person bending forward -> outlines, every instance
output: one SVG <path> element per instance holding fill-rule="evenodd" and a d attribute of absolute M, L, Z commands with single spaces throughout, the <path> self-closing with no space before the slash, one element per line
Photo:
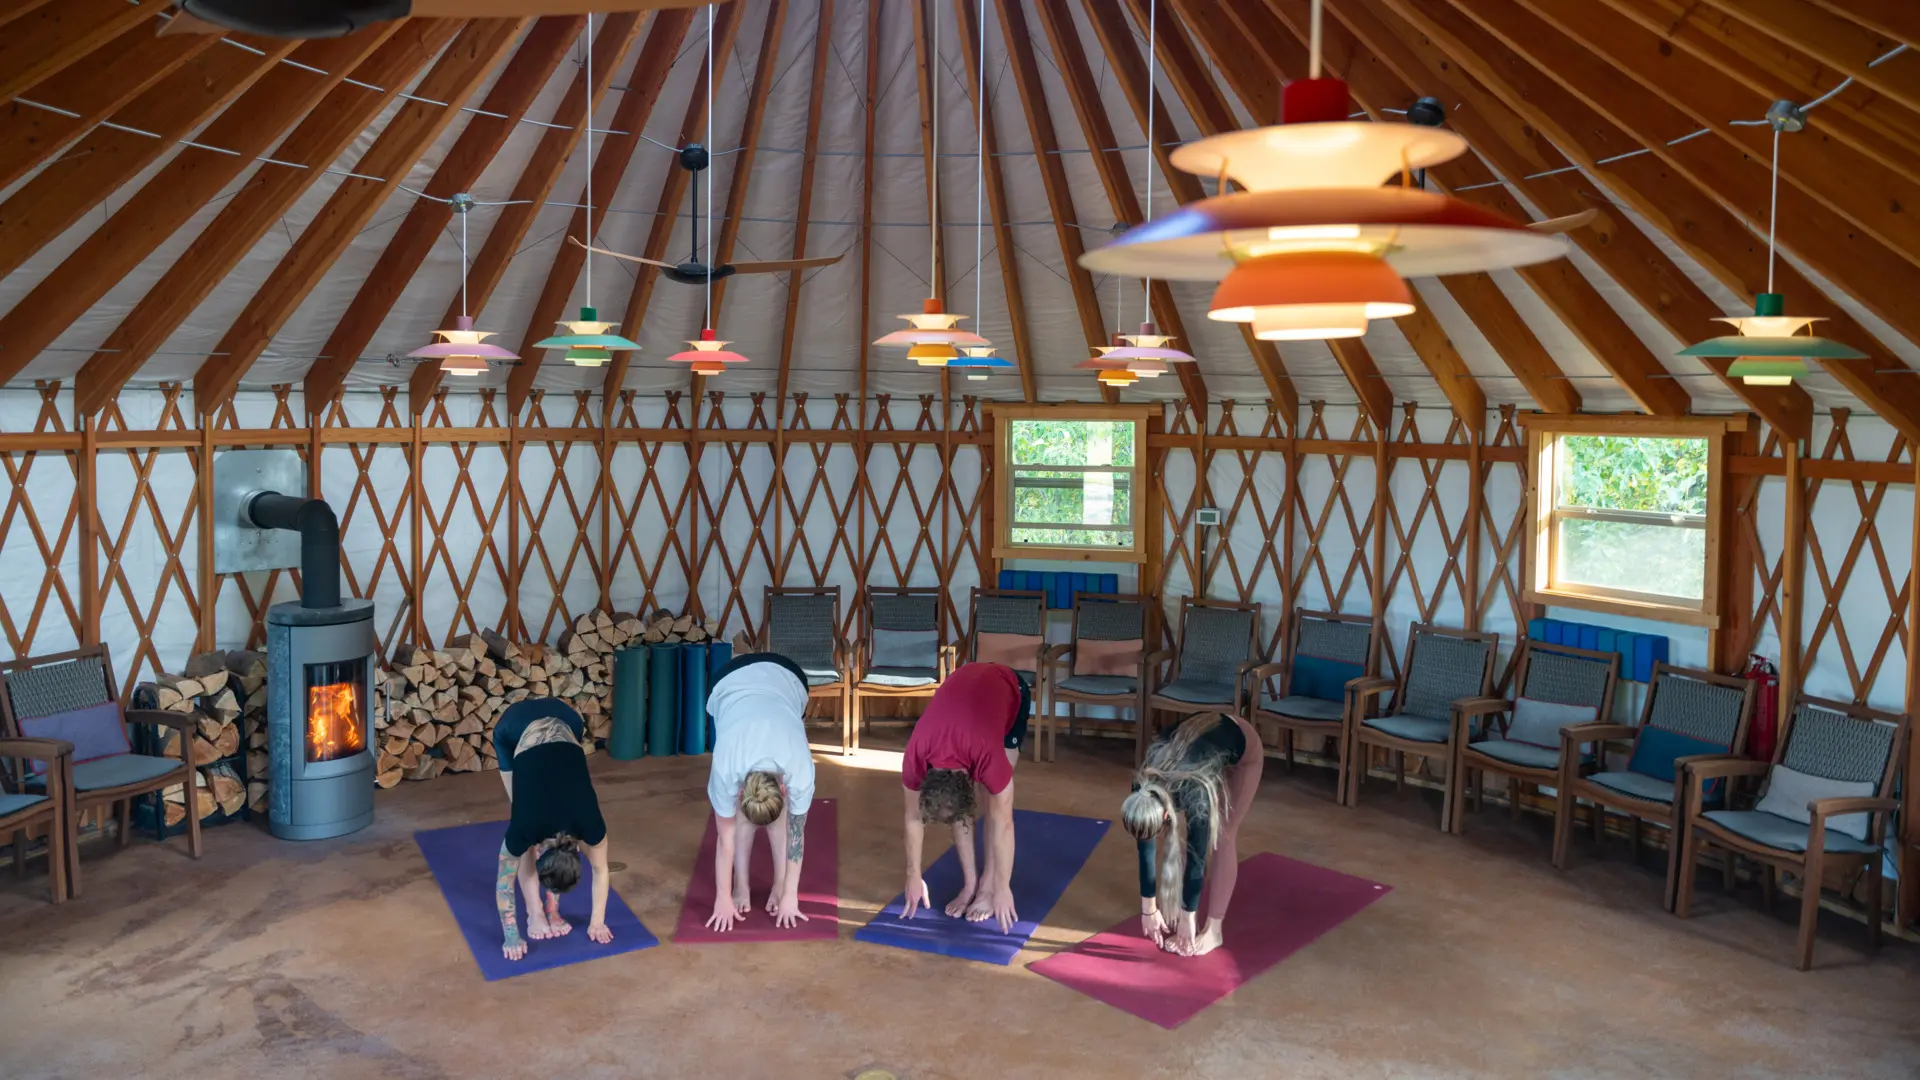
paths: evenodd
<path fill-rule="evenodd" d="M 992 663 L 971 663 L 956 669 L 936 691 L 912 730 L 903 759 L 907 877 L 902 918 L 913 918 L 917 909 L 930 906 L 921 864 L 924 828 L 927 823 L 949 824 L 964 879 L 959 893 L 945 908 L 946 915 L 976 921 L 995 920 L 1006 933 L 1018 919 L 1011 888 L 1015 843 L 1013 812 L 1013 770 L 1027 732 L 1031 701 L 1028 689 L 1011 667 Z M 986 791 L 984 862 L 976 872 L 973 830 L 979 804 L 976 786 Z"/>
<path fill-rule="evenodd" d="M 1138 844 L 1143 934 L 1164 950 L 1186 956 L 1204 955 L 1222 944 L 1222 924 L 1238 879 L 1237 832 L 1251 806 L 1263 773 L 1264 753 L 1258 736 L 1246 721 L 1220 713 L 1202 713 L 1160 735 L 1150 747 L 1121 808 L 1122 822 Z M 1196 933 L 1196 911 L 1203 888 L 1209 889 L 1205 930 Z M 1156 840 L 1168 840 L 1156 878 Z M 1178 916 L 1164 912 L 1178 895 Z"/>
<path fill-rule="evenodd" d="M 809 918 L 800 912 L 798 892 L 803 858 L 806 820 L 815 786 L 815 769 L 805 730 L 804 710 L 809 696 L 805 674 L 794 662 L 775 653 L 757 653 L 737 657 L 719 672 L 706 703 L 716 731 L 708 793 L 716 817 L 715 902 L 707 927 L 724 933 L 750 911 L 749 864 L 755 827 L 766 829 L 774 858 L 774 883 L 766 909 L 778 928 L 788 929 Z"/>
<path fill-rule="evenodd" d="M 580 878 L 580 849 L 584 845 L 593 868 L 590 939 L 603 945 L 613 940 L 604 918 L 609 888 L 607 830 L 589 777 L 582 745 L 584 726 L 579 714 L 556 698 L 526 699 L 505 709 L 494 729 L 499 771 L 511 803 L 510 823 L 500 851 L 495 897 L 504 935 L 503 953 L 509 960 L 523 959 L 529 947 L 518 932 L 513 885 L 517 878 L 527 904 L 528 938 L 542 940 L 566 936 L 572 928 L 558 910 L 558 894 L 571 890 Z"/>

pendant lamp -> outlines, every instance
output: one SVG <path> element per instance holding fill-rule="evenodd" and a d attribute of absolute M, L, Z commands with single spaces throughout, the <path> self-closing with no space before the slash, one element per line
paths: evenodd
<path fill-rule="evenodd" d="M 518 355 L 500 346 L 485 344 L 485 339 L 494 336 L 492 332 L 476 331 L 467 312 L 467 214 L 476 203 L 470 194 L 461 193 L 448 200 L 452 211 L 458 216 L 461 226 L 459 239 L 461 264 L 461 315 L 456 318 L 454 329 L 433 331 L 440 341 L 408 353 L 409 357 L 422 360 L 439 360 L 442 374 L 458 377 L 477 377 L 490 371 L 489 360 L 514 361 Z"/>
<path fill-rule="evenodd" d="M 723 374 L 728 364 L 749 362 L 747 356 L 723 348 L 730 342 L 718 340 L 714 327 L 713 276 L 710 272 L 705 281 L 706 324 L 700 332 L 698 340 L 688 341 L 690 349 L 670 356 L 669 360 L 690 363 L 692 374 L 706 376 Z M 707 147 L 713 147 L 713 93 L 714 53 L 713 49 L 714 17 L 713 6 L 707 7 Z M 713 267 L 712 247 L 713 227 L 712 194 L 713 183 L 707 185 L 706 214 L 707 224 L 704 263 Z"/>
<path fill-rule="evenodd" d="M 642 348 L 637 343 L 613 333 L 617 323 L 599 321 L 597 310 L 592 304 L 592 251 L 589 247 L 584 258 L 586 303 L 580 308 L 578 319 L 561 321 L 557 324 L 564 332 L 536 341 L 533 347 L 545 349 L 565 349 L 564 358 L 576 366 L 599 367 L 609 363 L 611 351 L 634 351 Z M 594 238 L 593 194 L 592 189 L 593 157 L 592 97 L 588 94 L 584 135 L 586 142 L 586 161 L 585 210 L 589 244 Z M 587 85 L 592 86 L 592 39 L 593 15 L 588 13 L 582 39 L 585 56 L 585 79 Z"/>
<path fill-rule="evenodd" d="M 714 329 L 704 328 L 698 339 L 687 342 L 691 349 L 670 355 L 668 361 L 690 363 L 693 373 L 705 375 L 722 374 L 728 364 L 748 362 L 748 358 L 741 354 L 724 349 L 730 342 L 718 340 Z"/>
<path fill-rule="evenodd" d="M 1015 367 L 1012 362 L 995 354 L 996 350 L 989 346 L 970 346 L 965 349 L 965 355 L 952 360 L 948 366 L 964 371 L 967 379 L 971 381 L 986 381 L 995 369 L 1009 369 Z"/>
<path fill-rule="evenodd" d="M 1754 315 L 1716 319 L 1736 328 L 1737 334 L 1711 338 L 1686 348 L 1678 355 L 1732 360 L 1725 374 L 1753 386 L 1786 386 L 1811 373 L 1808 361 L 1830 359 L 1863 359 L 1866 354 L 1837 341 L 1802 333 L 1823 317 L 1786 316 L 1784 294 L 1773 291 L 1779 148 L 1779 135 L 1784 131 L 1799 131 L 1804 125 L 1804 108 L 1782 100 L 1769 109 L 1768 119 L 1773 129 L 1773 185 L 1768 234 L 1768 291 L 1756 296 Z"/>

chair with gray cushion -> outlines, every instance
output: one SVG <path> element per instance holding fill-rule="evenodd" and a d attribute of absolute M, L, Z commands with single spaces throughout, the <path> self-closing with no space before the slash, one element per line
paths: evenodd
<path fill-rule="evenodd" d="M 829 697 L 836 701 L 836 719 L 841 732 L 842 754 L 849 753 L 852 743 L 849 702 L 850 686 L 847 649 L 841 635 L 841 591 L 839 586 L 813 587 L 767 587 L 760 648 L 791 658 L 806 675 L 810 697 Z"/>
<path fill-rule="evenodd" d="M 64 823 L 69 835 L 75 835 L 79 816 L 90 807 L 119 804 L 119 844 L 124 847 L 130 840 L 131 799 L 178 785 L 194 786 L 193 737 L 195 720 L 192 714 L 121 707 L 105 648 L 97 645 L 69 653 L 0 663 L 0 736 L 58 740 L 74 745 L 68 777 L 73 794 Z M 130 723 L 170 728 L 180 732 L 181 759 L 132 753 L 126 729 Z M 43 793 L 59 781 L 51 768 L 25 778 L 25 793 Z M 187 813 L 188 852 L 196 859 L 202 854 L 198 814 Z M 67 870 L 69 896 L 80 896 L 79 863 L 71 856 Z"/>
<path fill-rule="evenodd" d="M 1643 822 L 1653 822 L 1672 830 L 1685 818 L 1683 765 L 1692 757 L 1743 754 L 1757 685 L 1751 680 L 1656 662 L 1650 675 L 1646 700 L 1638 726 L 1600 723 L 1570 726 L 1562 730 L 1562 769 L 1569 780 L 1559 786 L 1553 862 L 1556 868 L 1565 869 L 1577 799 L 1589 802 L 1595 843 L 1604 838 L 1606 810 L 1627 815 L 1632 856 L 1639 857 Z M 1679 844 L 1670 842 L 1664 908 L 1672 911 Z M 1707 797 L 1718 806 L 1723 784 L 1708 788 Z M 1625 747 L 1625 761 L 1607 753 Z"/>
<path fill-rule="evenodd" d="M 1044 712 L 1046 688 L 1046 614 L 1044 593 L 1036 590 L 985 589 L 975 586 L 970 590 L 968 630 L 959 648 L 959 663 L 985 662 L 1000 663 L 1012 669 L 1029 689 L 1035 714 Z M 1040 739 L 1030 738 L 1036 762 L 1040 759 Z"/>
<path fill-rule="evenodd" d="M 931 696 L 944 680 L 952 663 L 952 648 L 943 642 L 939 610 L 941 589 L 937 587 L 869 588 L 865 591 L 864 620 L 865 637 L 857 649 L 853 694 L 852 747 L 857 749 L 864 718 L 864 704 L 867 698 L 899 699 Z"/>
<path fill-rule="evenodd" d="M 1059 722 L 1055 712 L 1056 703 L 1066 702 L 1069 720 L 1076 734 L 1083 726 L 1099 729 L 1115 722 L 1075 716 L 1077 705 L 1089 705 L 1131 712 L 1124 729 L 1134 735 L 1137 756 L 1143 747 L 1146 710 L 1144 668 L 1147 644 L 1154 637 L 1153 600 L 1140 595 L 1079 592 L 1074 597 L 1069 642 L 1047 649 L 1046 672 L 1047 696 L 1035 712 L 1034 744 L 1037 753 L 1045 740 L 1045 760 L 1055 760 Z"/>
<path fill-rule="evenodd" d="M 1345 731 L 1347 744 L 1343 759 L 1343 802 L 1356 807 L 1370 766 L 1370 746 L 1382 746 L 1394 756 L 1396 787 L 1403 787 L 1406 754 L 1444 761 L 1451 776 L 1460 740 L 1455 739 L 1455 709 L 1468 702 L 1488 697 L 1499 637 L 1497 633 L 1452 629 L 1415 622 L 1409 632 L 1405 661 L 1398 680 L 1377 677 L 1360 681 L 1349 690 Z M 1450 784 L 1442 804 L 1441 829 L 1450 831 L 1453 826 L 1453 790 Z M 1391 692 L 1391 710 L 1377 715 L 1377 705 Z"/>
<path fill-rule="evenodd" d="M 10 839 L 16 875 L 24 874 L 29 839 L 44 830 L 46 837 L 45 852 L 48 865 L 51 903 L 60 904 L 68 897 L 67 869 L 73 859 L 73 832 L 70 826 L 72 743 L 51 739 L 0 738 L 0 839 Z M 28 791 L 24 781 L 29 774 L 40 778 L 35 790 Z"/>
<path fill-rule="evenodd" d="M 1802 696 L 1780 735 L 1771 764 L 1733 757 L 1697 760 L 1684 767 L 1688 799 L 1675 894 L 1675 913 L 1689 917 L 1699 854 L 1711 848 L 1761 863 L 1764 900 L 1771 906 L 1780 870 L 1796 875 L 1802 890 L 1796 960 L 1800 971 L 1810 968 L 1823 883 L 1830 871 L 1851 882 L 1864 871 L 1865 896 L 1872 898 L 1864 914 L 1870 947 L 1877 949 L 1880 937 L 1883 853 L 1891 817 L 1899 809 L 1896 784 L 1910 730 L 1908 718 L 1843 702 Z M 1728 798 L 1719 809 L 1708 805 L 1708 785 L 1765 777 L 1756 801 Z"/>
<path fill-rule="evenodd" d="M 1372 673 L 1374 663 L 1375 623 L 1371 617 L 1302 610 L 1294 614 L 1282 660 L 1255 668 L 1250 674 L 1251 689 L 1248 696 L 1254 728 L 1267 738 L 1270 728 L 1283 747 L 1289 772 L 1294 767 L 1296 743 L 1300 734 L 1330 739 L 1336 756 L 1336 774 L 1339 770 L 1338 755 L 1344 748 L 1344 721 L 1347 684 Z"/>
<path fill-rule="evenodd" d="M 1154 736 L 1152 716 L 1157 711 L 1172 712 L 1182 717 L 1205 712 L 1221 712 L 1243 717 L 1248 675 L 1263 662 L 1258 645 L 1261 604 L 1182 598 L 1178 621 L 1179 632 L 1174 650 L 1156 650 L 1146 657 L 1148 723 L 1141 730 L 1136 760 L 1143 759 L 1146 746 Z M 1162 671 L 1170 673 L 1163 682 Z"/>
<path fill-rule="evenodd" d="M 1620 659 L 1618 652 L 1604 652 L 1526 639 L 1516 660 L 1513 694 L 1468 701 L 1454 712 L 1459 765 L 1448 774 L 1454 812 L 1453 832 L 1464 833 L 1466 791 L 1471 788 L 1476 811 L 1481 806 L 1487 772 L 1506 776 L 1510 814 L 1518 818 L 1522 785 L 1563 787 L 1561 729 L 1574 724 L 1607 723 L 1610 719 Z"/>

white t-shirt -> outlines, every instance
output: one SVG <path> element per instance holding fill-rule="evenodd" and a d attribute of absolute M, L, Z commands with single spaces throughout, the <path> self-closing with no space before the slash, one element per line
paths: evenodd
<path fill-rule="evenodd" d="M 714 719 L 716 735 L 708 792 L 713 811 L 722 818 L 736 817 L 741 786 L 751 771 L 770 771 L 782 777 L 787 787 L 789 815 L 806 814 L 815 789 L 815 769 L 805 730 L 804 712 L 808 696 L 807 687 L 780 663 L 754 663 L 733 671 L 711 689 L 707 708 Z"/>

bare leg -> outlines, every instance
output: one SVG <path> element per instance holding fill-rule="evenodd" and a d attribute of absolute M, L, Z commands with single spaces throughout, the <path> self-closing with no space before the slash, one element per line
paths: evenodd
<path fill-rule="evenodd" d="M 1250 812 L 1261 781 L 1265 758 L 1254 730 L 1242 719 L 1234 718 L 1246 737 L 1247 752 L 1226 777 L 1227 793 L 1232 805 L 1221 825 L 1218 842 L 1210 861 L 1205 925 L 1195 939 L 1193 955 L 1204 955 L 1222 944 L 1222 926 L 1237 883 L 1238 867 L 1237 832 Z"/>
<path fill-rule="evenodd" d="M 732 877 L 732 890 L 735 910 L 744 916 L 751 907 L 749 874 L 751 850 L 755 839 L 756 827 L 742 814 L 737 814 L 735 820 L 734 865 Z"/>
<path fill-rule="evenodd" d="M 973 822 L 956 820 L 951 828 L 953 844 L 962 869 L 963 880 L 959 893 L 943 910 L 950 917 L 959 918 L 965 915 L 976 894 L 986 891 L 980 888 L 982 879 L 976 870 Z"/>
<path fill-rule="evenodd" d="M 991 831 L 982 846 L 983 852 L 978 878 L 971 903 L 965 908 L 964 915 L 969 921 L 982 922 L 992 917 L 993 885 L 999 873 Z M 976 805 L 985 807 L 989 797 L 983 785 L 976 785 Z M 1017 760 L 1018 751 L 1008 750 L 1009 757 Z"/>

